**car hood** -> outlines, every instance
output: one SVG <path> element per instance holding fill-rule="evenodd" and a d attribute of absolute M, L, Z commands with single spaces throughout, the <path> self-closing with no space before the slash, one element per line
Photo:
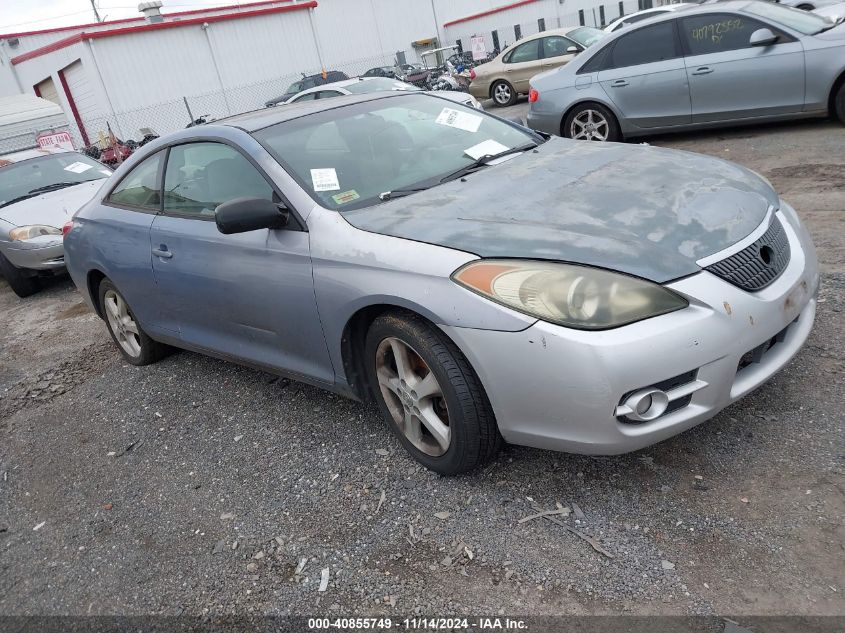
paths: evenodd
<path fill-rule="evenodd" d="M 40 224 L 61 228 L 64 223 L 70 220 L 74 213 L 91 199 L 107 179 L 103 178 L 53 191 L 47 192 L 31 198 L 0 208 L 0 219 L 17 226 Z"/>
<path fill-rule="evenodd" d="M 696 154 L 641 145 L 587 142 L 556 138 L 506 162 L 480 170 L 473 175 L 402 198 L 369 207 L 342 212 L 347 221 L 362 230 L 449 247 L 487 257 L 508 257 L 563 261 L 608 268 L 662 283 L 698 272 L 696 261 L 730 246 L 750 234 L 763 221 L 770 206 L 779 204 L 777 195 L 763 179 L 738 165 Z"/>

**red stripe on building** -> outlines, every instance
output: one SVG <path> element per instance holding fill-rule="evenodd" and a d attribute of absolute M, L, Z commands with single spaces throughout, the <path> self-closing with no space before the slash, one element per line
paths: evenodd
<path fill-rule="evenodd" d="M 444 23 L 443 28 L 474 20 L 483 17 L 506 11 L 526 5 L 531 4 L 539 0 L 521 0 L 521 1 L 491 9 L 487 11 L 460 18 Z"/>
<path fill-rule="evenodd" d="M 316 0 L 302 3 L 269 8 L 214 15 L 169 22 L 147 23 L 141 25 L 88 33 L 84 32 L 77 34 L 15 57 L 10 60 L 13 65 L 56 51 L 84 40 L 98 39 L 134 33 L 218 22 L 310 9 L 319 6 Z"/>
<path fill-rule="evenodd" d="M 103 22 L 99 22 L 29 31 L 16 33 L 0 34 L 0 39 L 5 39 L 60 32 L 63 31 L 81 29 L 133 22 L 144 22 L 145 18 L 141 16 L 135 17 L 111 20 Z M 250 7 L 262 6 L 272 4 L 277 4 L 281 2 L 291 2 L 296 0 L 265 0 L 258 2 L 241 4 L 239 5 L 224 5 L 217 7 L 207 7 L 203 9 L 196 9 L 162 14 L 165 19 L 173 17 L 218 11 L 238 10 Z"/>
<path fill-rule="evenodd" d="M 76 123 L 85 146 L 91 145 L 90 144 L 89 138 L 83 124 L 72 94 L 70 90 L 64 74 L 64 69 L 58 71 L 58 76 L 73 116 Z"/>

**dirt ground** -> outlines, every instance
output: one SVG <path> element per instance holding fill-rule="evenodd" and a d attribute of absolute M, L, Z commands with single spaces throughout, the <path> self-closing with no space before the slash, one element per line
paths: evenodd
<path fill-rule="evenodd" d="M 418 468 L 405 454 L 372 409 L 296 383 L 187 352 L 176 353 L 153 367 L 135 368 L 121 362 L 100 321 L 88 311 L 67 278 L 56 279 L 40 294 L 22 301 L 0 280 L 0 614 L 332 614 L 625 614 L 845 615 L 845 391 L 843 387 L 845 278 L 845 126 L 815 121 L 653 138 L 647 142 L 728 158 L 762 173 L 799 212 L 813 234 L 823 270 L 817 323 L 806 348 L 774 379 L 710 421 L 678 437 L 631 455 L 590 458 L 509 446 L 486 470 L 448 480 Z M 550 520 L 518 520 L 560 502 L 574 510 L 562 523 L 594 538 L 612 559 Z M 328 591 L 318 592 L 322 569 L 329 569 Z"/>

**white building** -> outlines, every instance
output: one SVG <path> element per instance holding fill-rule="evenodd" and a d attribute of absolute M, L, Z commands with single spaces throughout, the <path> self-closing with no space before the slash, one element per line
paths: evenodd
<path fill-rule="evenodd" d="M 375 66 L 392 65 L 398 58 L 416 62 L 422 49 L 459 42 L 468 49 L 471 35 L 484 36 L 488 50 L 501 49 L 525 35 L 564 25 L 599 25 L 651 4 L 652 0 L 627 0 L 607 2 L 600 0 L 267 0 L 211 9 L 170 12 L 158 2 L 145 2 L 137 18 L 21 33 L 0 34 L 0 96 L 21 93 L 35 94 L 59 104 L 67 115 L 77 145 L 93 143 L 110 128 L 121 138 L 138 138 L 141 127 L 164 133 L 186 126 L 190 119 L 186 103 L 194 117 L 208 114 L 219 117 L 261 107 L 265 101 L 284 93 L 286 87 L 303 73 L 317 73 L 323 68 L 343 71 L 352 76 Z"/>

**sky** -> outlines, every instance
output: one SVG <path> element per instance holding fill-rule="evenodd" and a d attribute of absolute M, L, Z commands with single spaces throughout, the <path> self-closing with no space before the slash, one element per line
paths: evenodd
<path fill-rule="evenodd" d="M 28 31 L 96 22 L 90 0 L 0 0 L 0 33 Z M 141 16 L 136 7 L 142 0 L 95 0 L 101 19 L 108 20 Z M 178 11 L 217 6 L 238 4 L 238 0 L 163 0 L 163 12 Z M 255 0 L 240 0 L 244 4 Z"/>

